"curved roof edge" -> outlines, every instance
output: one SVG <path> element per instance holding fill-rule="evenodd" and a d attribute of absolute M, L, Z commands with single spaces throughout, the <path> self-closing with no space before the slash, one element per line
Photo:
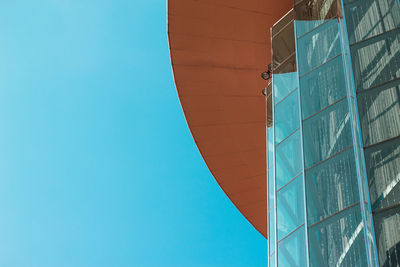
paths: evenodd
<path fill-rule="evenodd" d="M 293 0 L 275 0 L 271 1 L 259 0 L 221 0 L 217 2 L 213 0 L 168 0 L 168 31 L 171 59 L 175 82 L 182 108 L 193 137 L 211 173 L 228 197 L 244 216 L 263 236 L 267 237 L 267 195 L 266 172 L 266 115 L 265 98 L 261 92 L 266 85 L 265 81 L 260 78 L 260 74 L 270 62 L 270 27 L 293 6 Z"/>

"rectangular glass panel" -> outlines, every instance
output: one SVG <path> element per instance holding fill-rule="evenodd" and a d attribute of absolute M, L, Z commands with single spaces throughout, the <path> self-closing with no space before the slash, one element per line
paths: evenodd
<path fill-rule="evenodd" d="M 400 203 L 400 137 L 395 139 L 372 147 L 365 150 L 365 157 L 368 174 L 370 196 L 373 210 L 391 206 L 392 205 Z"/>
<path fill-rule="evenodd" d="M 275 148 L 276 158 L 276 189 L 278 190 L 302 171 L 302 166 L 301 143 L 300 134 L 299 130 L 281 143 Z"/>
<path fill-rule="evenodd" d="M 301 225 L 304 224 L 304 204 L 303 181 L 303 176 L 301 175 L 292 181 L 287 185 L 277 192 L 277 230 L 278 240 L 280 240 Z"/>
<path fill-rule="evenodd" d="M 400 85 L 398 85 L 393 87 L 380 89 L 378 88 L 359 93 L 357 97 L 360 117 L 360 121 L 364 145 L 368 146 L 400 135 Z"/>
<path fill-rule="evenodd" d="M 337 266 L 360 267 L 368 266 L 364 238 L 360 205 L 357 205 L 311 227 L 308 232 L 310 251 L 310 266 L 320 267 L 323 266 Z"/>
<path fill-rule="evenodd" d="M 298 53 L 299 67 L 299 72 L 300 76 L 301 76 L 331 59 L 341 53 L 341 47 L 338 28 L 338 23 L 336 19 L 334 19 L 325 23 L 316 29 L 300 38 L 297 43 L 297 49 L 302 53 Z M 296 28 L 297 26 L 297 20 L 296 22 Z"/>
<path fill-rule="evenodd" d="M 345 99 L 324 110 L 303 122 L 304 149 L 305 159 L 305 167 L 308 168 L 319 162 L 352 145 L 352 137 L 349 118 L 347 99 Z"/>
<path fill-rule="evenodd" d="M 394 31 L 388 32 L 383 35 L 370 39 L 364 41 L 351 47 L 351 53 L 353 65 L 355 82 L 357 91 L 361 91 L 361 90 L 376 86 L 400 77 L 400 29 Z"/>
<path fill-rule="evenodd" d="M 278 267 L 302 267 L 306 266 L 306 257 L 307 257 L 305 249 L 305 227 L 303 226 L 279 243 L 278 248 Z"/>
<path fill-rule="evenodd" d="M 303 119 L 328 106 L 346 96 L 346 86 L 343 67 L 342 57 L 336 57 L 336 58 L 300 78 L 300 88 L 303 118 Z"/>
<path fill-rule="evenodd" d="M 284 27 L 281 31 L 272 37 L 273 64 L 273 68 L 274 70 L 280 65 L 295 52 L 294 29 L 294 24 L 292 20 L 288 25 Z"/>
<path fill-rule="evenodd" d="M 273 75 L 274 97 L 274 103 L 278 103 L 279 102 L 291 92 L 298 87 L 298 81 L 297 72 L 290 72 L 288 73 L 275 74 Z"/>
<path fill-rule="evenodd" d="M 349 42 L 352 44 L 383 33 L 398 27 L 400 27 L 400 9 L 398 4 L 398 0 L 359 0 L 346 5 L 345 6 L 345 11 L 347 15 L 346 19 L 349 35 Z"/>
<path fill-rule="evenodd" d="M 296 29 L 297 36 L 300 36 L 306 33 L 325 22 L 326 20 L 331 19 L 336 17 L 338 13 L 337 10 L 337 0 L 305 0 L 301 1 L 296 1 L 295 8 L 295 17 L 297 26 Z"/>
<path fill-rule="evenodd" d="M 382 212 L 377 213 L 374 217 L 376 238 L 378 249 L 378 254 L 380 266 L 399 266 L 400 264 L 400 207 L 396 207 Z"/>
<path fill-rule="evenodd" d="M 351 205 L 360 201 L 358 187 L 355 165 L 354 149 L 349 149 L 307 171 L 306 172 L 307 207 L 308 224 L 311 225 L 329 216 L 338 212 Z"/>
<path fill-rule="evenodd" d="M 272 36 L 274 36 L 290 23 L 293 23 L 294 16 L 294 12 L 292 8 L 284 17 L 283 17 L 277 22 L 273 25 L 272 30 Z"/>
<path fill-rule="evenodd" d="M 281 142 L 297 129 L 299 128 L 300 121 L 298 97 L 298 90 L 296 90 L 293 92 L 278 104 L 276 105 L 274 110 L 275 118 L 274 122 L 275 126 L 275 143 L 277 144 Z"/>

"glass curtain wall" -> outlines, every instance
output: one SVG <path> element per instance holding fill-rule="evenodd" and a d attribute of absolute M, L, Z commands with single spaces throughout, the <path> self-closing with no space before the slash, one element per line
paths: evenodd
<path fill-rule="evenodd" d="M 372 207 L 379 261 L 380 266 L 400 266 L 400 5 L 398 0 L 344 0 L 343 3 L 352 63 L 352 68 L 357 96 L 357 102 L 360 119 L 362 140 L 367 169 L 368 184 Z"/>
<path fill-rule="evenodd" d="M 399 90 L 391 89 L 392 79 L 386 84 L 385 93 L 377 98 L 373 95 L 366 95 L 370 105 L 362 106 L 358 94 L 360 83 L 375 87 L 380 78 L 379 74 L 372 82 L 370 75 L 357 83 L 357 77 L 364 77 L 365 70 L 372 67 L 363 65 L 362 75 L 357 76 L 354 64 L 354 47 L 348 41 L 359 38 L 348 34 L 343 12 L 343 5 L 346 9 L 356 1 L 324 0 L 294 0 L 294 9 L 272 27 L 273 71 L 272 95 L 267 100 L 273 116 L 267 130 L 268 137 L 269 231 L 269 266 L 378 266 L 377 253 L 371 203 L 375 203 L 377 198 L 372 191 L 370 173 L 384 175 L 399 170 L 400 144 L 393 140 L 395 129 L 380 129 L 379 120 L 393 121 L 393 127 L 399 126 L 398 105 L 390 106 L 391 111 L 382 115 L 382 109 L 376 102 L 393 105 L 393 95 L 399 96 Z M 387 250 L 386 255 L 397 255 L 398 242 L 396 236 L 398 232 L 390 222 L 400 223 L 399 207 L 394 211 L 374 215 L 375 225 L 379 224 L 381 228 L 376 228 L 377 235 L 385 235 Z M 369 109 L 373 105 L 373 110 L 369 111 L 376 126 L 367 133 L 369 140 L 378 139 L 371 133 L 379 131 L 379 135 L 390 136 L 390 144 L 365 148 L 364 114 L 359 118 L 358 109 Z M 400 180 L 399 175 L 388 183 L 390 190 L 386 188 L 382 203 L 392 203 L 399 198 L 386 197 L 399 189 L 393 189 Z M 381 67 L 386 71 L 382 76 L 389 77 L 400 68 L 391 71 Z M 399 41 L 399 35 L 391 36 L 387 42 Z M 397 56 L 390 64 L 391 68 L 399 63 Z M 389 240 L 389 231 L 395 231 L 395 236 Z M 369 30 L 364 36 L 372 36 Z M 367 60 L 360 57 L 359 61 Z"/>
<path fill-rule="evenodd" d="M 271 102 L 273 109 L 273 127 L 268 129 L 268 154 L 270 159 L 268 163 L 269 185 L 269 266 L 288 266 L 299 267 L 308 266 L 308 254 L 306 229 L 307 225 L 305 203 L 303 150 L 302 145 L 301 114 L 300 110 L 298 76 L 296 66 L 296 59 L 294 35 L 294 14 L 293 9 L 272 27 L 273 70 L 273 84 Z"/>
<path fill-rule="evenodd" d="M 301 99 L 303 132 L 308 223 L 309 254 L 311 266 L 376 266 L 375 246 L 365 173 L 365 167 L 359 131 L 358 115 L 356 109 L 355 92 L 352 79 L 346 34 L 344 27 L 341 2 L 337 0 L 296 0 L 295 5 L 295 28 L 300 97 Z"/>

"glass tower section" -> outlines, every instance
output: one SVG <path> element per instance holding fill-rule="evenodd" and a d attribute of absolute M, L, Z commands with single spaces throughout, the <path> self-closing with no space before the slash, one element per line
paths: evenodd
<path fill-rule="evenodd" d="M 295 0 L 293 9 L 272 27 L 273 75 L 267 106 L 271 115 L 267 130 L 268 137 L 269 251 L 269 266 L 400 266 L 400 38 L 400 5 L 398 0 Z"/>
<path fill-rule="evenodd" d="M 372 207 L 379 261 L 379 266 L 400 266 L 400 100 L 400 5 L 398 0 L 345 0 L 343 4 L 347 30 L 357 98 L 357 102 L 360 119 L 362 140 L 367 170 L 368 184 Z"/>

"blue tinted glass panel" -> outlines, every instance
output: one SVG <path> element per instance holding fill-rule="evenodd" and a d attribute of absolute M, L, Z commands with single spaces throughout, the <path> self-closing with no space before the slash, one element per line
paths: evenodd
<path fill-rule="evenodd" d="M 271 169 L 268 169 L 268 184 L 269 208 L 272 208 L 274 205 L 274 196 L 275 192 L 274 177 L 273 168 L 269 168 Z"/>
<path fill-rule="evenodd" d="M 305 159 L 305 166 L 308 168 L 321 161 L 335 154 L 352 145 L 352 137 L 350 125 L 350 119 L 348 111 L 347 99 L 345 99 L 324 110 L 303 122 L 304 149 Z"/>
<path fill-rule="evenodd" d="M 267 266 L 272 267 L 276 267 L 275 257 L 276 257 L 275 253 L 271 254 L 270 253 L 269 260 L 269 265 Z"/>
<path fill-rule="evenodd" d="M 304 76 L 300 78 L 300 87 L 302 106 L 303 119 L 328 106 L 346 96 L 346 86 L 343 67 L 342 57 L 336 57 L 336 58 Z"/>
<path fill-rule="evenodd" d="M 295 133 L 281 143 L 275 148 L 276 158 L 276 188 L 279 189 L 302 171 L 302 164 L 301 145 L 300 132 L 296 131 Z"/>
<path fill-rule="evenodd" d="M 275 91 L 274 98 L 274 103 L 278 103 L 280 101 L 297 87 L 297 72 L 289 72 L 291 73 L 287 73 L 275 74 L 273 75 L 273 79 L 274 93 Z"/>
<path fill-rule="evenodd" d="M 360 201 L 358 187 L 355 165 L 354 149 L 349 149 L 307 171 L 306 172 L 307 206 L 307 210 L 308 224 L 311 225 L 329 216 L 338 212 L 351 205 Z"/>
<path fill-rule="evenodd" d="M 273 140 L 273 128 L 271 127 L 269 128 L 267 128 L 267 149 L 268 155 L 267 153 L 268 169 L 270 169 L 273 165 L 274 161 L 273 156 L 274 143 Z"/>
<path fill-rule="evenodd" d="M 274 209 L 270 209 L 268 215 L 269 220 L 268 227 L 269 227 L 268 234 L 269 248 L 269 252 L 272 253 L 275 251 L 276 246 L 275 241 L 276 243 L 276 238 L 275 229 L 274 229 L 276 224 L 275 217 Z"/>
<path fill-rule="evenodd" d="M 278 248 L 278 267 L 302 267 L 306 266 L 306 257 L 307 257 L 305 249 L 305 230 L 304 226 L 303 226 L 279 243 Z"/>
<path fill-rule="evenodd" d="M 398 0 L 360 0 L 350 3 L 352 4 L 345 5 L 346 19 L 349 35 L 349 40 L 351 44 L 355 43 L 380 34 L 398 27 L 400 27 L 400 9 L 398 5 Z"/>
<path fill-rule="evenodd" d="M 278 240 L 280 240 L 301 225 L 304 224 L 304 204 L 303 181 L 303 176 L 301 175 L 277 192 L 277 230 Z"/>
<path fill-rule="evenodd" d="M 378 88 L 360 93 L 357 95 L 359 109 L 360 121 L 364 145 L 368 146 L 400 135 L 400 85 L 387 88 Z"/>
<path fill-rule="evenodd" d="M 372 87 L 377 86 L 400 77 L 400 29 L 398 29 L 366 40 L 351 47 L 351 53 L 353 65 L 355 82 L 357 91 L 360 91 Z"/>
<path fill-rule="evenodd" d="M 300 38 L 297 43 L 297 47 L 298 51 L 302 51 L 298 55 L 299 63 L 298 61 L 300 77 L 314 68 L 319 66 L 335 56 L 339 55 L 341 51 L 340 41 L 338 27 L 338 23 L 336 19 L 335 20 L 331 20 L 309 33 Z"/>
<path fill-rule="evenodd" d="M 298 93 L 298 89 L 288 96 L 277 105 L 276 105 L 274 110 L 275 118 L 274 122 L 275 132 L 275 139 L 276 145 L 282 141 L 297 129 L 299 128 L 300 118 L 299 114 Z"/>
<path fill-rule="evenodd" d="M 320 267 L 323 266 L 338 266 L 361 267 L 368 266 L 364 239 L 362 219 L 359 204 L 309 228 L 308 234 L 309 238 L 310 262 L 310 266 Z"/>
<path fill-rule="evenodd" d="M 365 158 L 368 174 L 370 196 L 373 210 L 388 207 L 400 203 L 400 137 L 395 139 L 372 147 L 365 150 Z"/>

